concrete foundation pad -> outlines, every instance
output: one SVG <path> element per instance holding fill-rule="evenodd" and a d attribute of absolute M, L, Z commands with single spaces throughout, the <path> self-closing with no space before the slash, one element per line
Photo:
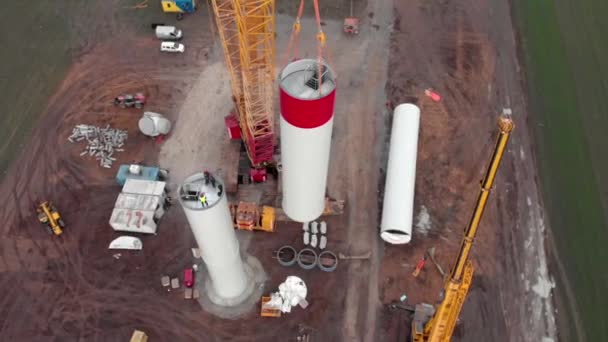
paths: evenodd
<path fill-rule="evenodd" d="M 268 278 L 259 260 L 251 255 L 243 256 L 245 271 L 250 281 L 249 285 L 241 295 L 233 298 L 223 298 L 218 296 L 213 287 L 204 263 L 199 264 L 199 269 L 196 273 L 196 280 L 195 287 L 199 290 L 200 296 L 198 300 L 203 310 L 221 318 L 228 319 L 235 319 L 253 309 L 260 299 L 264 289 L 264 283 Z"/>

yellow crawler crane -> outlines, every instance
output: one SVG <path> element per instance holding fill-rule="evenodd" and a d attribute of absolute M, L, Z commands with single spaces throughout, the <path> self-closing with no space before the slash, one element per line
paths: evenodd
<path fill-rule="evenodd" d="M 274 147 L 273 92 L 275 40 L 275 0 L 211 0 L 220 39 L 224 52 L 226 64 L 230 75 L 232 92 L 241 133 L 241 138 L 245 144 L 250 161 L 254 168 L 260 168 L 273 162 Z"/>
<path fill-rule="evenodd" d="M 474 211 L 469 224 L 464 233 L 464 238 L 454 266 L 444 286 L 444 299 L 436 309 L 428 304 L 420 304 L 416 305 L 411 335 L 413 342 L 450 342 L 455 326 L 472 281 L 474 270 L 474 266 L 468 257 L 494 181 L 497 171 L 506 148 L 509 137 L 514 125 L 510 117 L 510 110 L 506 109 L 497 121 L 499 130 L 498 137 L 489 165 L 484 178 L 481 183 L 481 188 Z"/>

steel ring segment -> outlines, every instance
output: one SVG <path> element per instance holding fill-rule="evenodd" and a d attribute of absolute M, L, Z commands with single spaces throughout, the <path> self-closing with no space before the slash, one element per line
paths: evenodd
<path fill-rule="evenodd" d="M 324 252 L 320 253 L 317 259 L 317 264 L 319 268 L 323 271 L 328 272 L 333 272 L 337 267 L 338 263 L 338 259 L 337 257 L 333 252 L 329 251 L 322 251 Z M 322 261 L 323 259 L 328 260 L 329 258 L 329 260 L 333 259 L 333 263 L 324 265 Z"/>
<path fill-rule="evenodd" d="M 309 248 L 304 248 L 306 249 L 303 249 L 298 253 L 297 262 L 300 267 L 306 270 L 310 270 L 314 268 L 317 264 L 318 260 L 318 256 L 317 255 L 313 250 Z"/>
<path fill-rule="evenodd" d="M 292 246 L 286 245 L 284 246 L 283 246 L 276 252 L 276 256 L 279 263 L 283 266 L 291 266 L 295 264 L 298 258 L 298 254 L 296 250 Z M 283 257 L 285 258 L 280 257 L 283 255 L 283 256 L 287 255 L 289 257 Z"/>

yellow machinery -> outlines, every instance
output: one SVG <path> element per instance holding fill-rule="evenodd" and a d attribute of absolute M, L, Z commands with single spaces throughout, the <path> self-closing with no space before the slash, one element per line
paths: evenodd
<path fill-rule="evenodd" d="M 260 230 L 268 232 L 273 232 L 275 227 L 275 208 L 267 206 L 262 206 L 261 210 L 254 202 L 245 202 L 241 201 L 236 205 L 231 205 L 230 207 L 234 225 L 237 229 L 253 231 L 254 230 Z"/>
<path fill-rule="evenodd" d="M 177 19 L 180 20 L 183 18 L 184 13 L 193 13 L 196 9 L 196 4 L 195 0 L 161 0 L 161 5 L 163 12 L 168 13 L 177 13 Z"/>
<path fill-rule="evenodd" d="M 226 64 L 230 75 L 232 92 L 241 133 L 241 137 L 246 147 L 249 158 L 254 168 L 262 167 L 268 164 L 273 164 L 274 146 L 273 93 L 275 41 L 275 0 L 211 0 L 220 39 L 224 52 Z"/>
<path fill-rule="evenodd" d="M 38 220 L 43 224 L 47 226 L 49 233 L 57 235 L 61 235 L 65 226 L 60 214 L 52 203 L 47 201 L 43 201 L 45 202 L 40 203 L 36 209 L 38 214 Z"/>
<path fill-rule="evenodd" d="M 265 308 L 264 305 L 271 300 L 271 296 L 263 296 L 261 299 L 261 309 L 260 316 L 265 317 L 281 317 L 281 310 L 277 309 L 273 309 Z"/>
<path fill-rule="evenodd" d="M 498 118 L 499 135 L 487 171 L 481 183 L 481 187 L 476 206 L 468 226 L 465 231 L 464 237 L 454 266 L 445 284 L 443 300 L 436 310 L 429 304 L 416 304 L 411 336 L 413 342 L 449 342 L 473 278 L 474 266 L 468 257 L 499 166 L 505 150 L 509 137 L 514 125 L 510 117 L 510 110 L 504 110 L 503 115 Z"/>

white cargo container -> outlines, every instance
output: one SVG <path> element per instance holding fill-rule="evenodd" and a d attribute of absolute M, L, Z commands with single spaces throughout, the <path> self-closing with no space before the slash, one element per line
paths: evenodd
<path fill-rule="evenodd" d="M 119 231 L 134 232 L 148 234 L 156 234 L 158 221 L 164 214 L 164 206 L 166 198 L 165 182 L 136 179 L 127 179 L 123 187 L 122 193 L 118 195 L 109 223 L 115 231 Z"/>
<path fill-rule="evenodd" d="M 120 193 L 115 203 L 114 209 L 127 209 L 136 210 L 153 211 L 155 214 L 155 218 L 160 219 L 164 214 L 164 205 L 163 196 L 148 195 L 134 194 L 124 193 Z"/>
<path fill-rule="evenodd" d="M 123 193 L 138 194 L 146 195 L 165 196 L 165 190 L 166 182 L 159 181 L 155 181 L 136 179 L 127 179 L 123 187 L 122 191 Z"/>

